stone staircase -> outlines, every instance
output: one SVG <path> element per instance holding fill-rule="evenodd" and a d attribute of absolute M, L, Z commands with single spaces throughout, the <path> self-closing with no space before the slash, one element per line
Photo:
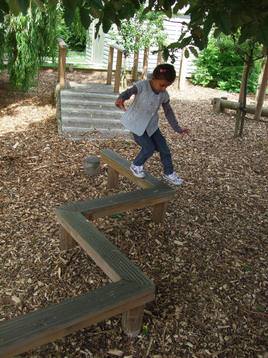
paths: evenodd
<path fill-rule="evenodd" d="M 68 88 L 61 90 L 57 104 L 58 108 L 57 113 L 59 134 L 74 139 L 86 139 L 87 136 L 92 138 L 93 132 L 104 137 L 108 137 L 120 135 L 129 136 L 129 131 L 125 130 L 121 123 L 122 111 L 115 107 L 114 103 L 118 95 L 113 92 L 112 86 L 108 85 L 92 83 L 90 84 L 79 84 L 70 82 Z"/>

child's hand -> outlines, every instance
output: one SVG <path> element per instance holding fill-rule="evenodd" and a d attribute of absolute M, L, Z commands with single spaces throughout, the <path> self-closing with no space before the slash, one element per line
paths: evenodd
<path fill-rule="evenodd" d="M 180 132 L 181 135 L 185 135 L 185 134 L 189 135 L 190 134 L 190 130 L 187 128 L 182 128 Z"/>
<path fill-rule="evenodd" d="M 115 103 L 116 106 L 121 109 L 125 111 L 126 111 L 126 109 L 124 105 L 124 100 L 119 98 L 118 98 Z"/>

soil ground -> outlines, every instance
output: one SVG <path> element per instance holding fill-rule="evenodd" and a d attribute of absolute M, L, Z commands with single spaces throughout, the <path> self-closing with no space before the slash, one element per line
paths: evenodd
<path fill-rule="evenodd" d="M 190 128 L 192 135 L 183 137 L 173 132 L 161 113 L 160 126 L 171 148 L 176 170 L 186 181 L 177 191 L 175 199 L 170 203 L 164 223 L 153 224 L 150 209 L 128 212 L 113 217 L 95 220 L 97 227 L 153 280 L 157 288 L 155 301 L 147 305 L 142 330 L 134 341 L 125 336 L 121 329 L 120 317 L 113 318 L 21 355 L 21 357 L 84 357 L 167 358 L 210 357 L 217 358 L 268 357 L 268 245 L 267 241 L 268 231 L 268 137 L 266 124 L 247 121 L 242 139 L 234 138 L 234 112 L 213 114 L 210 98 L 227 95 L 221 91 L 187 85 L 181 92 L 174 87 L 170 89 L 172 105 L 181 125 Z M 10 89 L 5 74 L 0 79 L 0 212 L 1 220 L 0 243 L 1 248 L 0 305 L 0 320 L 9 319 L 83 293 L 104 285 L 108 280 L 79 247 L 63 252 L 59 249 L 59 228 L 52 209 L 66 202 L 106 196 L 117 192 L 107 189 L 107 166 L 102 164 L 97 177 L 88 177 L 83 170 L 83 159 L 89 155 L 99 155 L 101 149 L 109 147 L 131 161 L 139 149 L 130 139 L 122 138 L 103 139 L 97 138 L 91 141 L 75 141 L 64 139 L 58 135 L 52 98 L 56 82 L 56 73 L 50 69 L 40 72 L 38 87 L 26 95 Z M 146 169 L 157 177 L 161 176 L 161 165 L 157 154 L 146 164 Z M 69 79 L 86 82 L 99 79 L 97 75 L 79 72 L 68 73 Z M 120 191 L 131 191 L 135 187 L 122 177 Z M 228 99 L 237 99 L 237 94 L 227 94 Z"/>

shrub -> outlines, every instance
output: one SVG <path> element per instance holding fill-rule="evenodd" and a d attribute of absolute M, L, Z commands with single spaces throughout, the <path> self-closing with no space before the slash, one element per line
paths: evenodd
<path fill-rule="evenodd" d="M 239 92 L 244 62 L 243 57 L 240 53 L 245 49 L 245 44 L 243 49 L 237 47 L 231 37 L 223 36 L 223 35 L 216 39 L 211 38 L 206 49 L 203 50 L 199 55 L 196 61 L 196 70 L 192 77 L 192 83 L 200 85 L 215 88 L 219 88 L 223 90 L 234 92 Z M 259 62 L 255 62 L 250 75 L 248 83 L 248 92 L 256 92 L 258 76 L 260 70 L 260 66 Z"/>

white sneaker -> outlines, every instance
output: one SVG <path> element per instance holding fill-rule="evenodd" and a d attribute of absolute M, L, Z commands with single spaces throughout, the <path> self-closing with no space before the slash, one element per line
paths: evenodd
<path fill-rule="evenodd" d="M 171 184 L 179 186 L 180 185 L 183 183 L 183 179 L 177 176 L 177 175 L 174 171 L 173 173 L 168 175 L 164 174 L 163 177 L 165 180 Z"/>
<path fill-rule="evenodd" d="M 145 176 L 144 169 L 143 171 L 143 166 L 137 166 L 133 164 L 131 164 L 130 169 L 134 176 L 138 177 L 139 178 L 144 178 Z"/>

